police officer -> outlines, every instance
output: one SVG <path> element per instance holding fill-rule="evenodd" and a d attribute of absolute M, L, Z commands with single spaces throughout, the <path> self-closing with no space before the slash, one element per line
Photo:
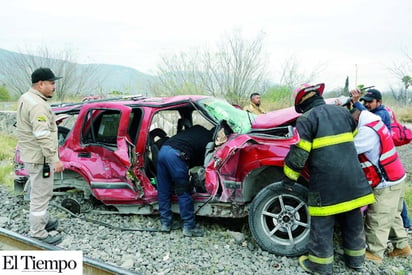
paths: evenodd
<path fill-rule="evenodd" d="M 307 272 L 323 274 L 332 274 L 334 256 L 333 239 L 333 234 L 335 222 L 340 223 L 343 240 L 344 260 L 347 266 L 356 270 L 361 270 L 364 262 L 365 248 L 365 238 L 362 215 L 360 207 L 374 202 L 372 191 L 361 169 L 354 145 L 353 133 L 356 128 L 355 122 L 347 109 L 331 104 L 326 104 L 322 96 L 324 88 L 324 84 L 311 85 L 303 84 L 294 91 L 295 109 L 298 113 L 303 113 L 296 122 L 296 128 L 301 139 L 297 144 L 292 146 L 285 160 L 284 171 L 286 178 L 284 182 L 285 187 L 290 188 L 298 180 L 301 171 L 307 162 L 310 175 L 308 186 L 308 208 L 311 219 L 308 254 L 300 257 L 299 262 L 302 268 Z"/>
<path fill-rule="evenodd" d="M 50 68 L 38 68 L 31 74 L 32 87 L 19 98 L 17 105 L 17 119 L 16 130 L 21 157 L 25 168 L 29 173 L 30 195 L 30 210 L 29 214 L 30 232 L 31 236 L 50 244 L 56 244 L 60 242 L 62 238 L 58 232 L 50 233 L 58 227 L 58 220 L 54 219 L 49 219 L 47 210 L 49 202 L 53 194 L 53 183 L 54 173 L 63 171 L 64 167 L 58 156 L 58 142 L 57 127 L 54 114 L 46 101 L 52 97 L 56 87 L 55 81 L 63 77 L 56 77 Z"/>

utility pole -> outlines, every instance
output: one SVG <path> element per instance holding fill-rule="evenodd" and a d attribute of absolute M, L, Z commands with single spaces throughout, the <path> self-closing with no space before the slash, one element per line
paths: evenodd
<path fill-rule="evenodd" d="M 358 83 L 357 85 L 358 71 L 358 66 L 359 65 L 355 64 L 355 87 L 357 87 Z"/>

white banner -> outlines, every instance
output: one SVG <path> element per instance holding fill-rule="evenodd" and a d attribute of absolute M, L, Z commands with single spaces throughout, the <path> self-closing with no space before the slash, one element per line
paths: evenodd
<path fill-rule="evenodd" d="M 42 251 L 20 250 L 18 251 L 0 251 L 0 274 L 4 275 L 19 274 L 40 274 L 44 275 L 48 274 L 61 275 L 82 275 L 83 271 L 83 251 L 66 251 L 62 250 L 50 251 Z"/>

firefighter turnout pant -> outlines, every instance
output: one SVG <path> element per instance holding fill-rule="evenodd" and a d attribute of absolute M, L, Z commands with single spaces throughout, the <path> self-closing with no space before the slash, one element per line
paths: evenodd
<path fill-rule="evenodd" d="M 29 173 L 30 195 L 30 209 L 29 213 L 30 235 L 33 237 L 42 239 L 48 237 L 48 232 L 44 229 L 48 221 L 48 214 L 47 210 L 48 208 L 49 202 L 53 195 L 53 183 L 54 173 L 53 169 L 50 169 L 50 176 L 46 178 L 43 178 L 43 164 L 26 163 L 25 161 L 24 166 Z"/>
<path fill-rule="evenodd" d="M 309 255 L 308 256 L 309 261 L 308 265 L 312 272 L 323 274 L 332 274 L 333 272 L 334 250 L 333 243 L 335 224 L 339 225 L 342 237 L 342 243 L 344 254 L 344 261 L 349 266 L 355 267 L 363 265 L 365 257 L 365 238 L 363 220 L 362 214 L 359 208 L 346 212 L 329 216 L 312 216 L 311 219 L 310 237 L 308 248 Z"/>

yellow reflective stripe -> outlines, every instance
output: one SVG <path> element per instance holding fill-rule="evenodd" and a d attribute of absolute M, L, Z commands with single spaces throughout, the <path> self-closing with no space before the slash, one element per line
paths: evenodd
<path fill-rule="evenodd" d="M 311 151 L 312 143 L 308 141 L 301 139 L 296 145 L 297 147 L 302 149 L 308 152 L 310 152 Z"/>
<path fill-rule="evenodd" d="M 346 255 L 355 257 L 358 256 L 362 256 L 364 255 L 366 250 L 365 248 L 358 250 L 353 250 L 344 248 L 344 252 Z"/>
<path fill-rule="evenodd" d="M 292 169 L 285 164 L 284 167 L 284 173 L 288 178 L 292 180 L 297 181 L 298 177 L 299 177 L 300 173 L 297 172 Z"/>
<path fill-rule="evenodd" d="M 362 197 L 352 200 L 328 206 L 308 206 L 309 214 L 312 216 L 326 216 L 333 215 L 345 212 L 370 204 L 374 203 L 375 201 L 374 195 L 372 193 Z"/>
<path fill-rule="evenodd" d="M 308 259 L 312 262 L 319 264 L 331 264 L 333 263 L 333 259 L 334 259 L 333 255 L 329 257 L 325 258 L 321 258 L 310 254 L 308 255 Z"/>
<path fill-rule="evenodd" d="M 353 136 L 356 136 L 358 132 L 358 128 L 354 128 L 356 129 L 352 132 Z"/>
<path fill-rule="evenodd" d="M 313 149 L 321 148 L 324 147 L 337 144 L 353 141 L 353 137 L 352 133 L 344 133 L 340 134 L 332 136 L 327 136 L 319 138 L 314 139 L 313 142 Z"/>

